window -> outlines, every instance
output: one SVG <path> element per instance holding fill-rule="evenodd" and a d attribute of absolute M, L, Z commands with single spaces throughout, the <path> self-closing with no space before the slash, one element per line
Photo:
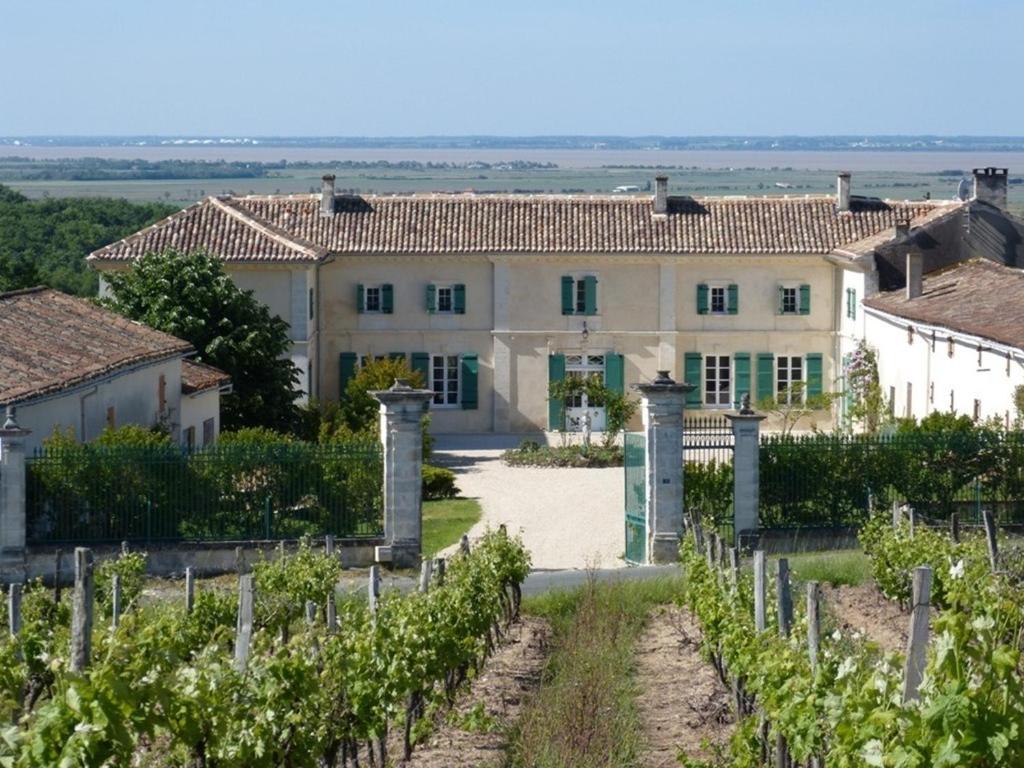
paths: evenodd
<path fill-rule="evenodd" d="M 433 401 L 434 406 L 457 406 L 459 402 L 459 355 L 433 355 L 431 366 L 431 388 L 434 392 Z"/>
<path fill-rule="evenodd" d="M 366 285 L 358 284 L 357 289 L 357 310 L 360 314 L 365 313 L 374 313 L 391 314 L 393 310 L 393 297 L 394 293 L 392 284 L 384 284 Z M 310 319 L 313 319 L 313 295 L 311 290 L 310 295 Z"/>
<path fill-rule="evenodd" d="M 566 275 L 561 278 L 561 302 L 563 315 L 597 315 L 597 277 L 593 275 Z"/>
<path fill-rule="evenodd" d="M 805 283 L 798 286 L 792 285 L 779 285 L 778 289 L 779 293 L 777 310 L 778 314 L 792 314 L 809 315 L 811 306 L 810 285 Z"/>
<path fill-rule="evenodd" d="M 452 313 L 454 307 L 453 294 L 453 290 L 451 286 L 437 286 L 437 307 L 436 311 L 439 313 Z"/>
<path fill-rule="evenodd" d="M 981 403 L 980 399 L 975 399 L 973 407 L 973 419 L 976 421 L 980 421 L 981 417 Z"/>
<path fill-rule="evenodd" d="M 779 356 L 778 361 L 776 384 L 776 395 L 779 402 L 789 404 L 796 404 L 802 401 L 802 389 L 799 385 L 803 382 L 803 358 L 798 356 Z"/>
<path fill-rule="evenodd" d="M 710 289 L 710 309 L 711 313 L 716 313 L 721 314 L 727 312 L 726 293 L 725 288 L 721 286 L 712 286 Z"/>
<path fill-rule="evenodd" d="M 370 313 L 377 313 L 381 312 L 381 290 L 380 286 L 367 286 L 365 289 L 365 312 Z"/>
<path fill-rule="evenodd" d="M 714 407 L 730 407 L 732 402 L 731 391 L 730 356 L 722 356 L 710 355 L 705 357 L 705 404 Z"/>
<path fill-rule="evenodd" d="M 196 447 L 196 443 L 195 439 L 196 433 L 194 426 L 190 426 L 184 430 L 184 443 L 187 449 L 192 450 Z"/>
<path fill-rule="evenodd" d="M 852 320 L 856 320 L 856 289 L 848 288 L 846 291 L 846 313 L 848 318 Z"/>
<path fill-rule="evenodd" d="M 586 285 L 584 280 L 578 279 L 575 282 L 575 312 L 578 314 L 583 314 L 586 310 Z"/>
<path fill-rule="evenodd" d="M 215 418 L 207 418 L 203 423 L 203 446 L 211 445 L 215 439 L 215 432 L 216 428 L 215 423 Z"/>
<path fill-rule="evenodd" d="M 783 287 L 781 291 L 782 298 L 781 305 L 781 310 L 782 314 L 796 314 L 799 308 L 798 303 L 798 293 L 796 287 Z"/>

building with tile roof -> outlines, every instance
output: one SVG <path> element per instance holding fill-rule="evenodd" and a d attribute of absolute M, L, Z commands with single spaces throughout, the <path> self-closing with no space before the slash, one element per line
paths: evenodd
<path fill-rule="evenodd" d="M 748 391 L 757 399 L 792 396 L 795 381 L 811 392 L 832 390 L 841 378 L 843 302 L 855 304 L 891 278 L 884 255 L 910 237 L 930 244 L 932 261 L 963 259 L 962 218 L 974 216 L 975 201 L 889 201 L 852 195 L 850 174 L 839 174 L 836 196 L 698 198 L 669 194 L 668 178 L 658 177 L 653 196 L 432 194 L 395 196 L 335 194 L 332 177 L 325 177 L 321 194 L 209 198 L 89 256 L 99 271 L 122 269 L 149 251 L 202 249 L 219 258 L 238 285 L 252 291 L 291 326 L 293 360 L 303 373 L 304 390 L 322 399 L 337 399 L 361 362 L 372 357 L 403 356 L 435 392 L 433 426 L 439 432 L 526 432 L 577 425 L 588 412 L 597 430 L 603 422 L 603 410 L 581 399 L 565 407 L 547 397 L 549 381 L 567 376 L 599 376 L 611 387 L 624 390 L 665 368 L 697 385 L 690 406 L 725 410 Z"/>
<path fill-rule="evenodd" d="M 33 449 L 57 429 L 71 429 L 79 439 L 93 440 L 105 427 L 131 423 L 147 426 L 165 424 L 177 439 L 185 422 L 201 425 L 208 422 L 206 429 L 214 440 L 219 429 L 219 395 L 229 384 L 225 373 L 185 359 L 196 351 L 188 342 L 155 330 L 103 308 L 90 301 L 45 288 L 34 288 L 0 294 L 0 371 L 0 406 L 16 406 L 20 425 L 33 431 L 27 441 Z"/>

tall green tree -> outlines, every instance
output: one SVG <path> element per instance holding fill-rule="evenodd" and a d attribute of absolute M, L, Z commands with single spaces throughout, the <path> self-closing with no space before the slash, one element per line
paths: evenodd
<path fill-rule="evenodd" d="M 198 360 L 222 369 L 232 376 L 233 392 L 222 400 L 222 422 L 225 429 L 232 430 L 244 427 L 265 427 L 281 431 L 288 431 L 295 424 L 298 370 L 286 356 L 290 346 L 287 323 L 256 299 L 252 292 L 239 289 L 224 271 L 220 261 L 199 251 L 188 253 L 169 250 L 146 254 L 125 271 L 106 275 L 113 296 L 103 301 L 106 306 L 130 318 L 188 341 L 198 350 Z"/>

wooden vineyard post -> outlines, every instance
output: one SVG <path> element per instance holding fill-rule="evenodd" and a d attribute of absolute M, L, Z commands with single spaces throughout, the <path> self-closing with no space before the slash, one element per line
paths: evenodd
<path fill-rule="evenodd" d="M 57 548 L 55 557 L 54 578 L 54 603 L 59 605 L 61 598 L 62 564 L 63 551 Z"/>
<path fill-rule="evenodd" d="M 419 585 L 419 592 L 424 593 L 428 592 L 432 574 L 432 561 L 429 559 L 424 559 L 421 564 L 421 571 Z"/>
<path fill-rule="evenodd" d="M 120 621 L 122 596 L 121 575 L 116 573 L 112 575 L 111 588 L 112 615 L 111 624 L 112 629 L 117 629 Z"/>
<path fill-rule="evenodd" d="M 335 540 L 333 535 L 327 534 L 325 537 L 325 555 L 329 557 L 333 557 L 335 553 Z"/>
<path fill-rule="evenodd" d="M 758 632 L 764 632 L 766 628 L 766 583 L 767 579 L 765 555 L 764 550 L 756 550 L 754 554 L 753 568 L 754 572 L 754 609 L 755 627 Z"/>
<path fill-rule="evenodd" d="M 185 573 L 185 610 L 187 615 L 191 614 L 194 608 L 195 576 L 193 567 L 187 567 Z"/>
<path fill-rule="evenodd" d="M 436 559 L 435 571 L 436 569 L 436 583 L 439 588 L 444 585 L 445 578 L 446 562 L 445 558 L 441 557 Z"/>
<path fill-rule="evenodd" d="M 904 703 L 918 699 L 918 689 L 924 673 L 929 633 L 929 612 L 932 571 L 930 567 L 921 566 L 914 569 L 913 584 L 912 609 L 905 666 L 902 698 Z"/>
<path fill-rule="evenodd" d="M 993 572 L 998 570 L 998 564 L 999 560 L 996 525 L 993 514 L 990 510 L 983 510 L 983 516 L 987 546 L 991 569 Z"/>
<path fill-rule="evenodd" d="M 307 625 L 311 626 L 315 624 L 317 611 L 317 607 L 315 602 L 307 600 L 305 604 L 305 618 Z"/>
<path fill-rule="evenodd" d="M 820 644 L 820 584 L 814 580 L 807 583 L 807 609 L 808 631 L 808 651 L 812 674 L 816 671 Z"/>
<path fill-rule="evenodd" d="M 789 637 L 793 621 L 793 606 L 790 582 L 788 559 L 780 558 L 777 562 L 776 584 L 777 600 L 778 626 L 780 637 Z"/>
<path fill-rule="evenodd" d="M 898 529 L 901 521 L 902 515 L 898 501 L 894 499 L 892 505 L 891 513 L 892 515 L 892 526 L 894 529 Z"/>
<path fill-rule="evenodd" d="M 960 543 L 960 525 L 959 514 L 956 512 L 952 512 L 950 519 L 950 529 L 951 537 L 954 543 Z"/>
<path fill-rule="evenodd" d="M 72 672 L 83 672 L 89 664 L 91 652 L 91 637 L 93 625 L 93 563 L 91 550 L 84 548 L 76 548 L 74 552 L 75 582 L 72 610 L 70 667 Z"/>
<path fill-rule="evenodd" d="M 712 556 L 713 560 L 712 567 L 717 568 L 722 558 L 722 554 L 723 544 L 719 534 L 716 532 L 711 535 L 712 547 Z"/>
<path fill-rule="evenodd" d="M 916 531 L 916 510 L 912 507 L 907 507 L 907 514 L 909 521 L 909 533 L 910 539 L 914 539 Z"/>
<path fill-rule="evenodd" d="M 241 546 L 236 546 L 234 552 L 234 558 L 236 573 L 239 575 L 243 575 L 245 571 L 245 561 L 243 549 Z"/>
<path fill-rule="evenodd" d="M 380 591 L 379 565 L 372 565 L 370 568 L 368 582 L 368 601 L 371 617 L 375 620 L 376 616 Z"/>
<path fill-rule="evenodd" d="M 470 555 L 470 543 L 469 538 L 467 534 L 462 534 L 460 541 L 460 552 L 464 555 Z"/>
<path fill-rule="evenodd" d="M 328 634 L 336 634 L 338 629 L 336 601 L 333 590 L 327 595 L 326 606 L 326 623 Z"/>
<path fill-rule="evenodd" d="M 244 574 L 239 577 L 239 598 L 234 655 L 235 668 L 240 674 L 245 672 L 250 651 L 253 631 L 254 596 L 253 591 L 253 578 L 251 574 Z"/>
<path fill-rule="evenodd" d="M 705 544 L 705 555 L 708 566 L 713 572 L 715 565 L 714 546 L 713 538 L 707 537 Z"/>
<path fill-rule="evenodd" d="M 735 547 L 731 547 L 729 550 L 729 560 L 730 582 L 734 590 L 738 588 L 739 580 L 740 561 L 739 560 L 739 550 Z"/>
<path fill-rule="evenodd" d="M 20 631 L 21 621 L 22 585 L 18 583 L 11 583 L 8 588 L 8 623 L 9 633 L 11 638 L 16 638 Z"/>

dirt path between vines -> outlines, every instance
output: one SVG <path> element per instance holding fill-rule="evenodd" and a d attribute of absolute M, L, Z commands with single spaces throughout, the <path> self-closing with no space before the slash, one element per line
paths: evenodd
<path fill-rule="evenodd" d="M 480 768 L 500 766 L 504 759 L 508 733 L 518 718 L 525 702 L 540 684 L 541 673 L 549 651 L 550 626 L 542 619 L 525 617 L 510 629 L 505 642 L 485 664 L 481 674 L 459 697 L 453 710 L 438 724 L 426 743 L 417 746 L 410 761 L 401 765 L 417 768 Z M 486 719 L 493 727 L 465 729 L 456 724 L 474 720 L 480 725 Z M 486 718 L 465 715 L 481 705 L 486 713 Z"/>
<path fill-rule="evenodd" d="M 847 633 L 856 631 L 864 633 L 886 651 L 905 652 L 910 618 L 898 604 L 885 598 L 873 583 L 857 586 L 834 587 L 823 585 L 823 603 L 836 619 L 840 631 Z"/>
<path fill-rule="evenodd" d="M 704 743 L 726 745 L 730 737 L 734 720 L 728 691 L 720 682 L 712 666 L 701 657 L 699 646 L 701 637 L 699 628 L 687 610 L 674 606 L 663 606 L 654 611 L 636 646 L 638 699 L 637 703 L 647 742 L 647 752 L 641 761 L 645 768 L 665 768 L 679 765 L 677 756 L 682 753 L 693 759 L 711 759 L 714 753 L 704 747 Z"/>

